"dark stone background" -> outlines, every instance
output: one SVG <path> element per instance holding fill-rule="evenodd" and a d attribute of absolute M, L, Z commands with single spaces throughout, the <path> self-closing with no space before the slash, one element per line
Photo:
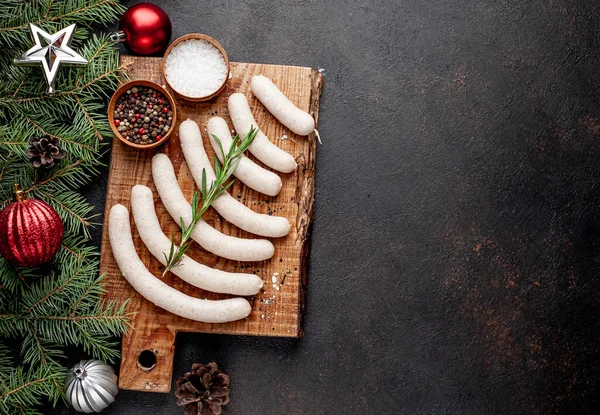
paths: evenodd
<path fill-rule="evenodd" d="M 319 125 L 324 144 L 318 148 L 316 206 L 311 251 L 305 337 L 300 340 L 185 334 L 178 335 L 175 374 L 182 374 L 195 362 L 217 361 L 232 377 L 232 395 L 226 414 L 592 414 L 599 400 L 600 223 L 598 202 L 600 165 L 599 49 L 600 5 L 597 1 L 561 0 L 193 1 L 160 1 L 173 20 L 175 37 L 191 32 L 209 33 L 224 45 L 232 60 L 321 67 L 326 70 Z M 106 414 L 180 414 L 173 395 L 122 391 Z M 87 194 L 101 212 L 103 208 L 107 172 Z M 71 413 L 62 407 L 52 414 Z"/>

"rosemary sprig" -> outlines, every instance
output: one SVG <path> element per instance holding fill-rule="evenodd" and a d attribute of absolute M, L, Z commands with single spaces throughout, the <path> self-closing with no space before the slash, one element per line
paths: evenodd
<path fill-rule="evenodd" d="M 237 145 L 240 140 L 239 135 L 236 135 L 230 148 L 226 155 L 218 137 L 213 134 L 212 136 L 218 144 L 220 152 L 223 156 L 223 163 L 221 163 L 216 155 L 214 157 L 215 179 L 207 190 L 206 169 L 202 170 L 202 180 L 200 192 L 202 197 L 202 206 L 200 206 L 198 190 L 194 191 L 192 202 L 192 221 L 186 226 L 183 219 L 180 216 L 180 225 L 182 232 L 178 248 L 172 235 L 171 240 L 171 244 L 169 254 L 163 253 L 166 261 L 166 266 L 162 275 L 163 277 L 173 268 L 179 265 L 183 256 L 192 243 L 191 236 L 197 224 L 215 199 L 228 189 L 233 184 L 233 180 L 227 182 L 238 165 L 243 154 L 251 144 L 258 133 L 258 129 L 252 127 L 245 138 Z"/>

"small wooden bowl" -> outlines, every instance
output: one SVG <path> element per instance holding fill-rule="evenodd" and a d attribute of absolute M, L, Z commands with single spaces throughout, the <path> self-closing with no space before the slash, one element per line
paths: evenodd
<path fill-rule="evenodd" d="M 122 85 L 117 89 L 110 99 L 108 107 L 108 118 L 110 126 L 115 136 L 128 146 L 139 149 L 150 149 L 164 144 L 171 136 L 175 129 L 177 110 L 175 101 L 171 94 L 166 89 L 154 82 L 147 80 L 133 80 Z M 172 120 L 171 127 L 161 140 L 150 144 L 138 144 L 131 142 L 121 135 L 121 134 L 117 129 L 114 118 L 114 112 L 118 98 L 125 94 L 127 90 L 138 86 L 149 87 L 163 94 L 168 100 L 172 109 Z"/>
<path fill-rule="evenodd" d="M 207 35 L 196 33 L 192 33 L 180 37 L 173 41 L 166 51 L 162 60 L 161 67 L 163 76 L 170 88 L 179 96 L 186 100 L 193 102 L 201 102 L 210 100 L 220 94 L 225 87 L 229 78 L 230 72 L 230 63 L 226 52 L 222 45 L 213 38 Z M 217 90 L 210 94 L 205 96 L 197 97 L 188 96 L 181 93 L 170 83 L 166 73 L 166 59 L 174 47 L 180 43 L 191 39 L 200 40 L 204 40 L 218 49 L 222 55 L 226 63 L 227 71 L 225 78 L 221 86 Z"/>

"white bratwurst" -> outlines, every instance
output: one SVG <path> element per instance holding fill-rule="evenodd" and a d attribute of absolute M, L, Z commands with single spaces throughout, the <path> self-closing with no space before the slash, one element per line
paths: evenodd
<path fill-rule="evenodd" d="M 262 261 L 271 258 L 274 254 L 274 246 L 270 241 L 263 239 L 243 239 L 223 234 L 209 225 L 204 220 L 200 220 L 191 236 L 201 247 L 214 254 L 225 258 L 240 261 Z M 192 221 L 192 208 L 181 191 L 170 159 L 164 154 L 158 154 L 153 157 L 152 164 L 152 176 L 159 196 L 170 215 L 178 225 L 181 217 L 187 227 Z"/>
<path fill-rule="evenodd" d="M 288 220 L 283 217 L 256 213 L 234 198 L 229 193 L 225 192 L 212 202 L 212 207 L 229 222 L 246 231 L 257 235 L 269 237 L 282 237 L 289 233 L 291 226 Z M 216 179 L 214 171 L 206 153 L 198 125 L 193 120 L 189 119 L 181 123 L 179 130 L 180 143 L 188 166 L 197 186 L 201 186 L 202 180 L 202 171 L 205 170 L 207 185 Z"/>
<path fill-rule="evenodd" d="M 305 136 L 315 131 L 315 122 L 311 115 L 300 109 L 286 97 L 276 85 L 268 78 L 262 75 L 252 77 L 251 88 L 253 93 L 264 106 L 284 125 L 297 134 Z"/>
<path fill-rule="evenodd" d="M 280 148 L 269 140 L 260 129 L 253 142 L 248 149 L 256 158 L 269 167 L 283 173 L 289 173 L 296 169 L 297 164 L 293 156 Z M 234 93 L 228 99 L 228 110 L 236 131 L 242 138 L 246 136 L 252 126 L 259 128 L 253 116 L 246 97 L 240 93 Z"/>
<path fill-rule="evenodd" d="M 274 173 L 265 169 L 254 162 L 244 155 L 242 155 L 238 165 L 233 173 L 239 180 L 251 188 L 261 193 L 271 196 L 276 196 L 282 188 L 282 182 L 280 177 Z M 223 147 L 223 151 L 227 154 L 229 151 L 233 142 L 228 125 L 224 119 L 220 117 L 213 117 L 208 121 L 207 128 L 210 141 L 215 152 L 222 164 L 223 158 L 219 145 L 212 135 L 217 136 Z"/>
<path fill-rule="evenodd" d="M 231 273 L 209 267 L 195 261 L 184 254 L 178 266 L 172 267 L 171 272 L 190 284 L 208 291 L 245 296 L 257 294 L 263 285 L 261 278 L 254 274 L 236 273 Z M 132 188 L 131 195 L 131 204 L 134 221 L 141 239 L 153 256 L 166 266 L 165 256 L 170 252 L 171 242 L 162 231 L 156 213 L 151 189 L 142 185 L 137 185 Z"/>
<path fill-rule="evenodd" d="M 248 316 L 251 311 L 251 304 L 244 298 L 236 298 L 214 301 L 199 299 L 187 295 L 173 288 L 151 274 L 142 262 L 136 252 L 132 237 L 129 218 L 129 213 L 123 205 L 117 204 L 111 208 L 109 216 L 109 239 L 112 252 L 118 266 L 125 279 L 146 299 L 157 306 L 179 316 L 197 321 L 209 323 L 221 323 L 239 320 Z"/>

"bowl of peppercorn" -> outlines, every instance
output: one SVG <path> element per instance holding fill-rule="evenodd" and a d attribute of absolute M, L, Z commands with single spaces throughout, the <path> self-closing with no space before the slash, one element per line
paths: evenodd
<path fill-rule="evenodd" d="M 108 117 L 111 128 L 114 133 L 123 143 L 138 149 L 147 149 L 156 147 L 165 143 L 173 133 L 176 120 L 176 106 L 173 98 L 166 89 L 154 82 L 146 80 L 134 80 L 124 84 L 117 89 L 110 100 L 108 108 Z"/>

